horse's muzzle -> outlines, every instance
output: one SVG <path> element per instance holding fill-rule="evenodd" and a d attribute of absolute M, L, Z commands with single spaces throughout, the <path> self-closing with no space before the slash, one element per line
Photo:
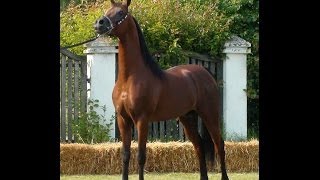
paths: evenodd
<path fill-rule="evenodd" d="M 96 21 L 94 25 L 94 30 L 95 28 L 96 33 L 101 34 L 107 33 L 109 34 L 113 28 L 113 25 L 110 19 L 105 16 L 102 17 L 97 20 Z"/>

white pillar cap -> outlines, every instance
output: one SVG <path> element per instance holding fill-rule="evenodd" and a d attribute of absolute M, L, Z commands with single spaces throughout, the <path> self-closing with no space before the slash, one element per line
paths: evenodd
<path fill-rule="evenodd" d="M 243 39 L 237 36 L 233 36 L 224 44 L 225 50 L 224 48 L 223 53 L 233 53 L 246 54 L 251 53 L 251 44 Z"/>
<path fill-rule="evenodd" d="M 113 41 L 109 38 L 101 36 L 94 41 L 84 44 L 84 48 L 85 46 L 86 48 L 84 51 L 85 54 L 103 54 L 118 53 L 118 49 L 116 49 L 117 43 Z"/>

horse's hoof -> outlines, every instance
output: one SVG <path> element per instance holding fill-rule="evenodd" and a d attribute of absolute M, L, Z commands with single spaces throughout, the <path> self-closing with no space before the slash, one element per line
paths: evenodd
<path fill-rule="evenodd" d="M 222 176 L 221 180 L 229 180 L 228 176 Z"/>
<path fill-rule="evenodd" d="M 201 176 L 200 180 L 208 180 L 208 176 Z"/>

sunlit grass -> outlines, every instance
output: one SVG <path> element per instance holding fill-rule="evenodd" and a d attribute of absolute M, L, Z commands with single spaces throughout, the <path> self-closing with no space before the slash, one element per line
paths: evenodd
<path fill-rule="evenodd" d="M 200 179 L 200 174 L 198 173 L 145 173 L 145 179 L 148 180 L 148 179 L 153 180 L 196 180 Z M 59 180 L 117 180 L 121 179 L 121 175 L 69 175 L 61 175 Z M 256 172 L 252 172 L 254 173 L 228 173 L 229 179 L 240 180 L 258 180 L 260 175 Z M 220 180 L 221 178 L 221 173 L 208 173 L 208 176 L 210 180 Z M 136 174 L 132 174 L 134 175 L 129 175 L 129 179 L 138 179 L 138 175 Z"/>

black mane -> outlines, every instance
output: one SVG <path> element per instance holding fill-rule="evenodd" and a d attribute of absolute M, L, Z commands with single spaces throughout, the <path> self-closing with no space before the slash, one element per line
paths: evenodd
<path fill-rule="evenodd" d="M 137 20 L 134 18 L 133 18 L 136 25 L 136 26 L 138 33 L 139 40 L 141 53 L 143 57 L 145 63 L 151 70 L 153 74 L 157 77 L 162 78 L 164 73 L 160 67 L 151 55 L 148 49 L 145 41 L 144 36 L 138 23 L 137 24 Z"/>

